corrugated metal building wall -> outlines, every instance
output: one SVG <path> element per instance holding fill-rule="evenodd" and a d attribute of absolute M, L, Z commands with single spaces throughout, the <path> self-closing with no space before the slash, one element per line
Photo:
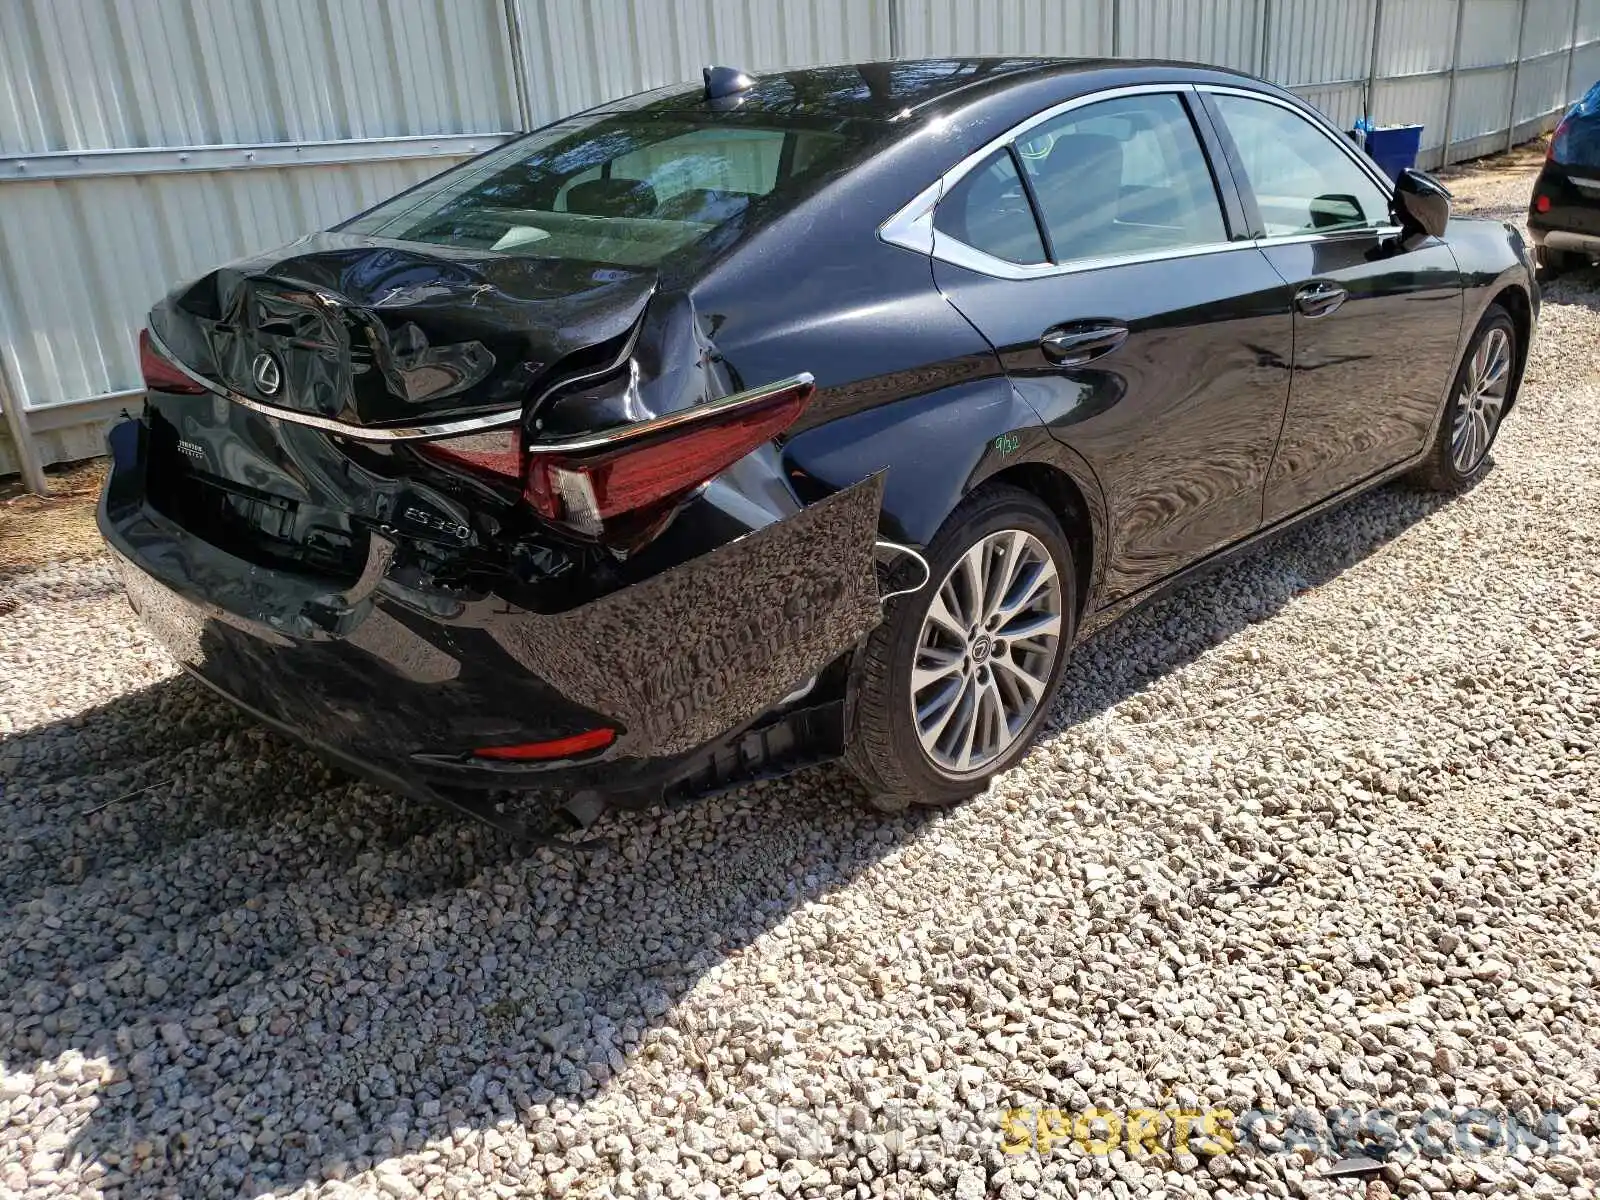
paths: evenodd
<path fill-rule="evenodd" d="M 5 0 L 0 5 L 0 408 L 25 422 L 40 462 L 97 454 L 103 422 L 139 395 L 133 336 L 147 307 L 176 280 L 331 223 L 520 130 L 629 92 L 695 76 L 705 61 L 733 62 L 753 69 L 874 58 L 1010 53 L 1160 57 L 1215 62 L 1284 82 L 1346 127 L 1371 106 L 1375 120 L 1424 122 L 1424 164 L 1486 152 L 1536 132 L 1600 74 L 1600 0 Z M 0 436 L 0 471 L 17 469 L 16 447 Z"/>

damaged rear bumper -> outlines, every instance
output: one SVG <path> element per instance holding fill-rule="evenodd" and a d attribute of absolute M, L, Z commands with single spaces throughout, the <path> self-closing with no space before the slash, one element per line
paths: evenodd
<path fill-rule="evenodd" d="M 140 422 L 128 419 L 112 431 L 113 466 L 97 515 L 135 610 L 186 670 L 260 719 L 396 792 L 449 804 L 521 833 L 528 829 L 485 798 L 498 790 L 541 793 L 554 805 L 578 792 L 636 805 L 688 788 L 704 789 L 770 769 L 779 759 L 808 760 L 838 752 L 843 734 L 837 694 L 771 715 L 797 688 L 843 655 L 881 620 L 874 553 L 883 481 L 877 476 L 629 586 L 564 612 L 530 612 L 499 596 L 428 588 L 403 569 L 407 545 L 394 533 L 372 532 L 361 577 L 343 587 L 244 561 L 194 536 L 151 506 L 145 498 Z M 615 730 L 616 740 L 602 752 L 564 759 L 509 763 L 474 757 L 474 748 L 558 739 L 601 727 Z"/>

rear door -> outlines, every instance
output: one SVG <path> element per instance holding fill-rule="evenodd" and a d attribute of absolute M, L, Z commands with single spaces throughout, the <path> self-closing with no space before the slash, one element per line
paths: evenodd
<path fill-rule="evenodd" d="M 948 182 L 934 218 L 934 274 L 939 287 L 997 349 L 1017 388 L 1057 435 L 1091 463 L 1109 504 L 1103 601 L 1128 595 L 1259 528 L 1263 484 L 1287 402 L 1292 323 L 1282 281 L 1246 236 L 1230 180 L 1214 172 L 1202 139 L 1211 136 L 1186 84 L 1118 90 L 1065 103 L 1031 119 L 1005 144 L 989 147 L 960 179 Z"/>
<path fill-rule="evenodd" d="M 1281 277 L 1294 310 L 1294 371 L 1287 417 L 1267 481 L 1263 516 L 1270 525 L 1422 451 L 1453 371 L 1463 312 L 1459 271 L 1448 245 L 1435 238 L 1403 245 L 1390 219 L 1388 191 L 1349 144 L 1283 100 L 1255 92 L 1202 88 L 1232 152 L 1241 189 L 1263 253 Z"/>

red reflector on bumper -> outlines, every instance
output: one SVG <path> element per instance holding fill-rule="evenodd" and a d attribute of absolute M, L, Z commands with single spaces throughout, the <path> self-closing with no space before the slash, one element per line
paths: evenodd
<path fill-rule="evenodd" d="M 560 759 L 605 748 L 615 740 L 615 731 L 603 728 L 548 741 L 482 748 L 472 751 L 475 757 L 500 760 L 523 761 Z"/>
<path fill-rule="evenodd" d="M 1549 212 L 1553 204 L 1547 195 L 1540 195 L 1535 198 L 1534 208 L 1537 212 L 1544 213 Z"/>

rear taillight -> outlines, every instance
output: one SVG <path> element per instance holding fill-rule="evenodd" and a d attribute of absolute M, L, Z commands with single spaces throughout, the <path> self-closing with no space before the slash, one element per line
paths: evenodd
<path fill-rule="evenodd" d="M 197 383 L 155 347 L 148 329 L 142 329 L 139 334 L 138 343 L 141 373 L 147 389 L 180 394 L 201 394 L 207 390 Z"/>
<path fill-rule="evenodd" d="M 1547 213 L 1551 210 L 1552 202 L 1548 195 L 1540 194 L 1535 197 L 1534 202 L 1534 207 L 1535 211 L 1541 214 Z"/>
<path fill-rule="evenodd" d="M 443 440 L 416 443 L 416 449 L 425 456 L 466 470 L 470 473 L 488 478 L 494 481 L 521 487 L 521 429 L 511 428 Z"/>
<path fill-rule="evenodd" d="M 537 448 L 528 457 L 525 496 L 539 514 L 591 535 L 598 534 L 608 519 L 670 503 L 707 482 L 742 457 L 791 426 L 802 413 L 814 389 L 808 378 L 765 390 L 762 394 L 694 409 L 619 431 L 615 439 L 592 446 Z"/>
<path fill-rule="evenodd" d="M 421 453 L 498 481 L 519 483 L 525 500 L 542 517 L 594 538 L 606 532 L 610 522 L 627 518 L 630 525 L 663 512 L 747 454 L 790 427 L 803 412 L 815 389 L 810 375 L 802 376 L 652 420 L 563 441 L 520 448 L 515 431 L 418 444 Z"/>

